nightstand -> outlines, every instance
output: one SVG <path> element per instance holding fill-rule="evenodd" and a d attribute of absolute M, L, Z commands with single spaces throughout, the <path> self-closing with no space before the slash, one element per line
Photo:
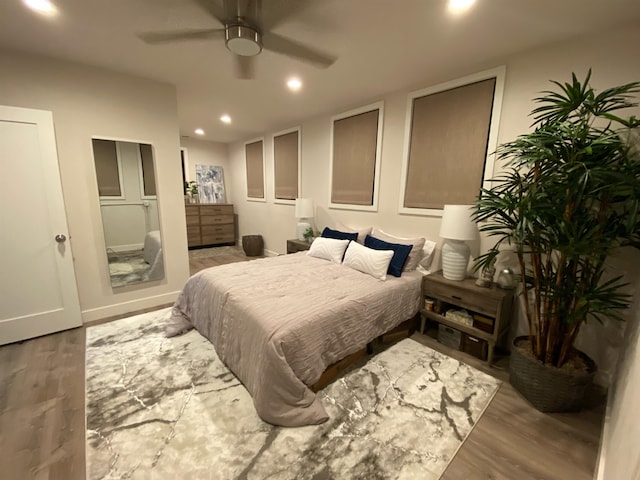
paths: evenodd
<path fill-rule="evenodd" d="M 424 333 L 425 321 L 437 322 L 440 334 L 440 329 L 444 329 L 444 337 L 455 343 L 459 338 L 459 345 L 447 343 L 451 347 L 459 349 L 483 359 L 486 353 L 486 360 L 490 366 L 492 364 L 495 345 L 508 333 L 511 321 L 511 311 L 514 291 L 498 288 L 495 283 L 489 289 L 475 285 L 476 278 L 470 278 L 460 281 L 454 281 L 445 279 L 440 271 L 423 277 L 422 288 L 423 297 L 421 333 Z M 471 316 L 471 324 L 461 323 L 452 318 L 446 316 L 446 311 L 465 309 Z"/>
<path fill-rule="evenodd" d="M 291 239 L 287 241 L 287 254 L 295 253 L 301 251 L 308 250 L 311 244 L 305 240 Z"/>

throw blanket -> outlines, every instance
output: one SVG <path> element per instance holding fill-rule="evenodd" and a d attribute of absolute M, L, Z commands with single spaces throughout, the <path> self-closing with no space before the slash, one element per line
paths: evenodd
<path fill-rule="evenodd" d="M 252 396 L 257 412 L 263 420 L 276 425 L 297 426 L 322 423 L 329 418 L 309 386 L 314 384 L 328 366 L 365 347 L 367 343 L 416 314 L 420 303 L 421 273 L 411 272 L 381 281 L 345 266 L 300 253 L 220 266 L 202 271 L 190 278 L 178 298 L 172 310 L 172 322 L 177 325 L 188 323 L 212 342 L 220 358 L 244 384 Z"/>

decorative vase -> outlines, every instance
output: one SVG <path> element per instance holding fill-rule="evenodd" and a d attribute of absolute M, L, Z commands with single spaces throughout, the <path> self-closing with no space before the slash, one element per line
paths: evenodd
<path fill-rule="evenodd" d="M 592 384 L 597 368 L 594 361 L 582 352 L 576 351 L 577 355 L 582 358 L 587 367 L 587 372 L 571 372 L 544 364 L 532 356 L 526 355 L 516 347 L 520 342 L 529 341 L 529 336 L 522 336 L 514 339 L 511 351 L 509 380 L 512 386 L 518 391 L 538 410 L 542 412 L 565 412 L 578 411 L 584 406 L 586 393 Z"/>

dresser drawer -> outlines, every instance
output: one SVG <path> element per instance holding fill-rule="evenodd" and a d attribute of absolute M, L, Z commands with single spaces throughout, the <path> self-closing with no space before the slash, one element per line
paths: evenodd
<path fill-rule="evenodd" d="M 186 205 L 185 208 L 187 217 L 192 216 L 196 216 L 196 218 L 199 214 L 199 206 L 195 205 Z"/>
<path fill-rule="evenodd" d="M 198 216 L 193 216 L 187 215 L 186 218 L 186 223 L 188 228 L 192 226 L 199 227 L 200 223 L 200 217 Z"/>
<path fill-rule="evenodd" d="M 233 215 L 200 215 L 200 221 L 201 225 L 227 224 L 231 224 L 232 226 L 234 220 Z"/>
<path fill-rule="evenodd" d="M 201 233 L 199 225 L 187 225 L 187 232 L 188 246 L 201 246 Z"/>
<path fill-rule="evenodd" d="M 494 289 L 487 288 L 482 291 L 475 289 L 467 289 L 462 282 L 456 282 L 458 285 L 447 285 L 437 281 L 432 281 L 427 274 L 423 279 L 423 287 L 425 295 L 452 304 L 481 313 L 488 315 L 494 315 L 500 304 L 503 294 L 499 292 L 496 296 Z"/>
<path fill-rule="evenodd" d="M 233 205 L 214 204 L 206 205 L 199 205 L 200 211 L 201 216 L 205 215 L 209 216 L 210 215 L 229 215 L 233 216 Z"/>
<path fill-rule="evenodd" d="M 225 234 L 212 234 L 208 235 L 202 234 L 202 245 L 210 245 L 224 243 L 233 243 L 234 239 L 233 234 L 223 235 Z"/>
<path fill-rule="evenodd" d="M 233 237 L 234 229 L 232 224 L 217 224 L 213 225 L 202 225 L 201 232 L 203 236 L 208 236 L 212 235 L 221 236 L 219 235 L 229 236 Z"/>

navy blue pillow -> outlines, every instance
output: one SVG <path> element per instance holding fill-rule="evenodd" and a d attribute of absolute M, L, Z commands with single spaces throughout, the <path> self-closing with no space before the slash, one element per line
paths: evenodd
<path fill-rule="evenodd" d="M 356 241 L 358 236 L 357 232 L 351 233 L 343 232 L 335 230 L 325 227 L 321 235 L 322 237 L 343 240 L 351 240 Z"/>
<path fill-rule="evenodd" d="M 387 242 L 371 236 L 366 235 L 364 246 L 377 250 L 393 250 L 394 253 L 388 268 L 387 273 L 397 277 L 401 277 L 402 271 L 413 246 L 411 245 L 407 245 L 391 243 Z"/>

